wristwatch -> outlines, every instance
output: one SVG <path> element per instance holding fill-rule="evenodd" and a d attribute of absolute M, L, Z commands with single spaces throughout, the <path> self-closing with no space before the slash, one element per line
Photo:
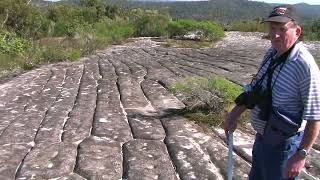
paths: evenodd
<path fill-rule="evenodd" d="M 299 147 L 297 151 L 298 153 L 301 157 L 306 158 L 309 154 L 309 153 L 306 149 L 300 148 Z"/>

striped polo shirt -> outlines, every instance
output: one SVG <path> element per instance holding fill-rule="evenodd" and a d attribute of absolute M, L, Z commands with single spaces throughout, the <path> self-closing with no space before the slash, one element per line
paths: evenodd
<path fill-rule="evenodd" d="M 319 69 L 313 57 L 303 45 L 302 42 L 298 42 L 292 50 L 283 66 L 279 65 L 274 71 L 272 79 L 272 105 L 277 108 L 282 112 L 289 114 L 293 117 L 298 118 L 302 116 L 303 120 L 299 131 L 304 130 L 306 121 L 311 120 L 320 120 L 320 74 Z M 252 111 L 251 123 L 256 132 L 263 135 L 266 124 L 266 121 L 260 120 L 258 116 L 260 110 L 257 105 Z M 270 62 L 270 59 L 276 54 L 276 50 L 274 48 L 270 48 L 263 59 L 262 65 L 263 66 L 258 74 L 257 73 L 256 80 L 258 80 L 266 72 Z M 267 77 L 263 79 L 262 85 L 263 89 L 266 89 L 267 83 Z M 254 79 L 253 83 L 255 83 Z"/>

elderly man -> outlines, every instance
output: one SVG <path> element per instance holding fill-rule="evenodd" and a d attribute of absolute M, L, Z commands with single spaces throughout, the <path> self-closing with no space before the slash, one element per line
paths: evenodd
<path fill-rule="evenodd" d="M 299 174 L 303 168 L 310 151 L 318 135 L 320 127 L 320 73 L 317 65 L 312 56 L 298 39 L 301 34 L 301 28 L 297 23 L 294 13 L 294 9 L 290 6 L 276 6 L 265 21 L 268 25 L 271 42 L 272 47 L 266 53 L 256 77 L 250 84 L 245 86 L 244 91 L 236 100 L 236 105 L 226 117 L 224 127 L 227 136 L 229 131 L 233 132 L 236 128 L 237 124 L 236 119 L 247 109 L 252 109 L 251 123 L 256 132 L 256 137 L 253 149 L 253 155 L 252 166 L 249 177 L 250 180 L 265 180 L 298 179 Z"/>

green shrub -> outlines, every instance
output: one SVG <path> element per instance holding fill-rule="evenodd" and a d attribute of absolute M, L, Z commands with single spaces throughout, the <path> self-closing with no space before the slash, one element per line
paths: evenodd
<path fill-rule="evenodd" d="M 67 59 L 71 61 L 75 61 L 79 59 L 80 59 L 81 55 L 81 51 L 79 50 L 74 49 L 70 49 L 67 54 Z"/>
<path fill-rule="evenodd" d="M 190 77 L 181 81 L 179 81 L 172 85 L 169 89 L 173 94 L 181 93 L 187 96 L 193 92 L 196 91 L 203 90 L 211 92 L 222 98 L 223 101 L 225 106 L 229 106 L 238 95 L 242 93 L 241 87 L 229 81 L 222 77 L 218 76 L 214 76 L 210 78 L 200 77 Z"/>
<path fill-rule="evenodd" d="M 15 69 L 16 65 L 14 65 L 15 60 L 8 55 L 0 53 L 0 72 L 5 71 L 9 71 Z"/>
<path fill-rule="evenodd" d="M 37 66 L 40 62 L 40 56 L 39 52 L 40 52 L 38 47 L 34 46 L 31 48 L 29 48 L 27 52 L 26 52 L 22 55 L 16 55 L 4 54 L 0 53 L 0 71 L 14 71 L 18 69 L 30 70 Z"/>
<path fill-rule="evenodd" d="M 224 37 L 224 33 L 223 28 L 219 25 L 215 23 L 207 21 L 199 22 L 194 20 L 182 19 L 184 20 L 179 20 L 170 22 L 168 26 L 168 29 L 169 37 L 182 36 L 187 35 L 187 33 L 192 32 L 202 35 L 201 40 L 203 40 L 212 41 L 220 39 Z"/>
<path fill-rule="evenodd" d="M 169 15 L 163 15 L 158 13 L 158 11 L 152 10 L 147 10 L 135 9 L 130 12 L 130 21 L 134 24 L 135 30 L 135 36 L 146 36 L 151 37 L 166 36 L 167 34 L 167 26 L 171 19 Z"/>
<path fill-rule="evenodd" d="M 132 24 L 127 20 L 120 18 L 111 19 L 107 18 L 103 18 L 97 23 L 93 26 L 93 30 L 91 34 L 92 37 L 86 38 L 87 40 L 91 41 L 92 45 L 95 45 L 96 48 L 101 48 L 109 44 L 116 44 L 132 36 L 134 32 L 134 28 Z"/>
<path fill-rule="evenodd" d="M 60 46 L 51 46 L 44 48 L 42 51 L 42 61 L 48 62 L 50 63 L 54 63 L 67 60 L 68 58 L 66 50 Z"/>
<path fill-rule="evenodd" d="M 2 30 L 1 32 L 0 30 L 0 70 L 3 71 L 12 71 L 20 68 L 29 70 L 30 69 L 34 68 L 39 62 L 39 48 L 32 43 L 32 41 L 19 37 L 14 33 Z"/>
<path fill-rule="evenodd" d="M 10 30 L 16 34 L 20 37 L 32 38 L 33 39 L 40 37 L 41 37 L 41 27 L 43 26 L 43 22 L 45 19 L 41 10 L 41 9 L 31 5 L 25 0 L 1 0 L 0 3 L 0 17 L 2 16 L 7 17 L 5 21 L 0 21 L 2 22 L 0 23 L 5 22 L 3 27 Z"/>
<path fill-rule="evenodd" d="M 216 76 L 209 80 L 209 89 L 213 89 L 219 92 L 220 92 L 221 95 L 223 99 L 225 105 L 228 106 L 233 103 L 234 99 L 242 93 L 242 91 L 241 87 L 229 81 L 222 77 Z"/>
<path fill-rule="evenodd" d="M 176 95 L 180 97 L 187 107 L 182 113 L 186 117 L 198 122 L 203 123 L 210 125 L 216 126 L 220 125 L 223 121 L 223 117 L 235 98 L 242 92 L 240 87 L 229 81 L 221 77 L 217 76 L 214 76 L 210 78 L 199 77 L 195 77 L 187 78 L 177 82 L 170 86 L 169 90 Z"/>
<path fill-rule="evenodd" d="M 320 39 L 320 18 L 318 18 L 307 24 L 303 25 L 302 29 L 303 39 L 306 40 L 315 41 L 319 41 Z"/>
<path fill-rule="evenodd" d="M 267 32 L 267 28 L 265 23 L 262 23 L 261 25 L 261 21 L 257 20 L 259 21 L 235 21 L 231 23 L 227 29 L 231 31 L 235 31 L 250 32 Z"/>
<path fill-rule="evenodd" d="M 18 37 L 16 34 L 6 31 L 2 30 L 1 32 L 0 30 L 0 53 L 16 56 L 21 56 L 25 53 L 27 52 L 28 48 L 30 48 L 32 45 L 31 41 L 28 40 L 23 38 Z"/>
<path fill-rule="evenodd" d="M 175 83 L 176 84 L 171 85 L 169 89 L 172 93 L 176 94 L 177 93 L 189 94 L 193 91 L 197 89 L 202 89 L 209 90 L 209 80 L 208 78 L 200 77 L 190 77 L 185 79 L 184 79 Z"/>

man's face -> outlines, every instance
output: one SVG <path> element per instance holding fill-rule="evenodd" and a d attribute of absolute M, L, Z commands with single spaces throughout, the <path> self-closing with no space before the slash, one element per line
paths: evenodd
<path fill-rule="evenodd" d="M 291 21 L 286 23 L 272 22 L 269 23 L 269 33 L 271 40 L 272 47 L 273 47 L 277 50 L 278 54 L 282 54 L 288 50 L 296 41 L 299 37 L 301 33 L 301 29 L 299 26 L 295 26 Z"/>

